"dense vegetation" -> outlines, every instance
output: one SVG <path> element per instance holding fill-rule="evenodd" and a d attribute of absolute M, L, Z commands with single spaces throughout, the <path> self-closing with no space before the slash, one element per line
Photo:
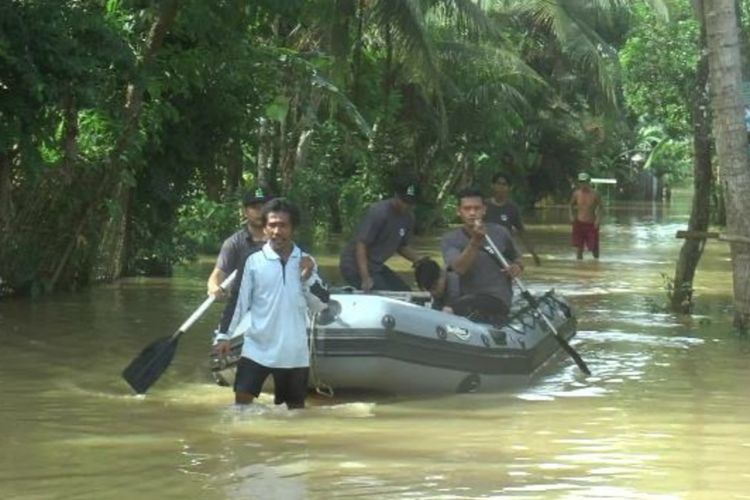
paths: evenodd
<path fill-rule="evenodd" d="M 525 204 L 567 196 L 575 173 L 584 168 L 596 176 L 617 177 L 625 196 L 643 196 L 637 189 L 644 172 L 679 177 L 690 172 L 691 96 L 700 35 L 687 0 L 675 2 L 673 21 L 667 21 L 660 2 L 557 0 L 75 0 L 5 0 L 0 5 L 0 286 L 17 293 L 69 289 L 127 274 L 169 274 L 172 264 L 199 250 L 215 251 L 217 242 L 237 225 L 236 200 L 242 190 L 257 183 L 304 205 L 309 235 L 348 230 L 364 205 L 388 192 L 392 176 L 405 170 L 420 179 L 419 218 L 422 227 L 441 222 L 457 186 L 485 182 L 493 172 L 503 168 L 515 179 L 515 196 Z"/>

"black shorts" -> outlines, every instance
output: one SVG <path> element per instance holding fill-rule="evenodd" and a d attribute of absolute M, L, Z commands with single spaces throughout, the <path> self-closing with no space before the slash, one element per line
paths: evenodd
<path fill-rule="evenodd" d="M 286 403 L 289 408 L 299 408 L 304 407 L 304 403 L 307 392 L 309 373 L 309 367 L 291 368 L 275 368 L 267 367 L 245 357 L 241 357 L 238 363 L 234 387 L 235 392 L 252 394 L 257 397 L 260 393 L 263 385 L 268 376 L 272 374 L 274 382 L 275 405 Z"/>

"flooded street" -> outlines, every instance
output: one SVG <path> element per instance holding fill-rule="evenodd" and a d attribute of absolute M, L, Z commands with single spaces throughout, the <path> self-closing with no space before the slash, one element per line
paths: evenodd
<path fill-rule="evenodd" d="M 205 281 L 213 262 L 201 262 L 179 270 L 173 279 L 133 279 L 78 294 L 0 302 L 0 499 L 258 498 L 311 499 L 363 497 L 384 498 L 635 498 L 682 499 L 750 498 L 750 471 L 744 462 L 750 453 L 750 342 L 731 330 L 731 269 L 728 244 L 709 241 L 695 282 L 696 315 L 686 318 L 664 312 L 666 276 L 671 278 L 681 243 L 673 234 L 687 225 L 688 200 L 676 196 L 669 206 L 647 203 L 614 204 L 605 211 L 601 261 L 575 261 L 565 207 L 543 209 L 527 216 L 528 229 L 544 265 L 535 268 L 528 258 L 524 282 L 535 292 L 555 287 L 576 309 L 580 330 L 572 343 L 594 374 L 586 378 L 569 358 L 559 356 L 530 386 L 498 394 L 411 399 L 345 395 L 334 399 L 310 398 L 308 411 L 291 412 L 273 407 L 271 396 L 261 396 L 261 404 L 242 409 L 233 407 L 231 390 L 214 386 L 208 375 L 207 345 L 221 308 L 215 305 L 181 340 L 173 365 L 145 397 L 135 397 L 120 376 L 121 369 L 150 341 L 173 332 L 205 298 Z M 335 254 L 319 258 L 329 278 L 336 281 Z M 419 240 L 417 248 L 438 255 L 436 238 Z M 396 269 L 406 271 L 408 263 L 399 260 Z"/>

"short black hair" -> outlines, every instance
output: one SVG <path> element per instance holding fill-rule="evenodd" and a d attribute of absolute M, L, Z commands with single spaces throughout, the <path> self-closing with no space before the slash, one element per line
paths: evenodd
<path fill-rule="evenodd" d="M 422 260 L 416 265 L 415 272 L 415 277 L 418 287 L 422 290 L 431 290 L 440 277 L 441 269 L 438 263 L 431 259 L 427 258 Z"/>
<path fill-rule="evenodd" d="M 510 179 L 505 173 L 501 172 L 497 172 L 492 176 L 491 181 L 494 185 L 499 179 L 503 179 L 506 183 L 507 185 L 511 185 L 511 183 Z"/>
<path fill-rule="evenodd" d="M 465 198 L 471 198 L 478 197 L 484 201 L 484 197 L 482 192 L 479 188 L 475 187 L 467 187 L 457 192 L 457 199 L 460 205 L 461 201 Z"/>
<path fill-rule="evenodd" d="M 288 214 L 292 226 L 296 228 L 298 226 L 300 219 L 300 212 L 297 206 L 284 198 L 274 198 L 263 205 L 262 212 L 262 220 L 264 227 L 267 223 L 269 214 L 273 212 L 276 213 L 284 213 Z"/>

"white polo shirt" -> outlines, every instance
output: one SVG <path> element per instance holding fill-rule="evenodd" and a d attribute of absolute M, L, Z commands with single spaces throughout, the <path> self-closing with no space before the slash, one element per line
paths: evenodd
<path fill-rule="evenodd" d="M 243 333 L 245 337 L 241 355 L 267 367 L 280 368 L 309 367 L 309 352 L 306 327 L 306 311 L 307 307 L 301 278 L 300 261 L 305 254 L 295 244 L 285 265 L 267 241 L 260 251 L 254 253 L 247 258 L 236 307 L 229 331 L 234 331 L 241 323 L 249 325 Z M 309 281 L 317 278 L 314 272 Z M 242 321 L 243 317 L 249 314 L 250 318 Z"/>

